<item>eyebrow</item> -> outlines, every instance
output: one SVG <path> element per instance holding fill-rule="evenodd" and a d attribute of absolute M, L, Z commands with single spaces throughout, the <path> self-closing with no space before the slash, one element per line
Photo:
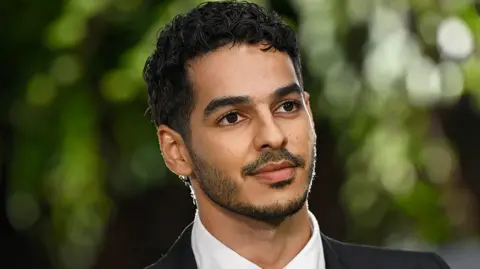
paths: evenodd
<path fill-rule="evenodd" d="M 223 97 L 215 98 L 208 104 L 204 110 L 204 118 L 206 118 L 213 114 L 216 111 L 224 107 L 230 106 L 251 104 L 252 98 L 249 96 L 225 96 Z M 295 93 L 301 94 L 302 90 L 300 86 L 296 83 L 291 84 L 277 89 L 272 93 L 271 92 L 270 97 L 277 100 L 282 98 L 290 94 Z"/>

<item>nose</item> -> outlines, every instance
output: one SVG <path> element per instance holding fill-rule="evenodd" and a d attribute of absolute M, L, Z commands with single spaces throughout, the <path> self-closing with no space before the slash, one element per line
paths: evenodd
<path fill-rule="evenodd" d="M 288 141 L 287 136 L 284 131 L 272 115 L 270 115 L 263 118 L 258 122 L 258 130 L 254 139 L 254 143 L 256 150 L 261 151 L 267 149 L 277 149 L 284 148 Z"/>

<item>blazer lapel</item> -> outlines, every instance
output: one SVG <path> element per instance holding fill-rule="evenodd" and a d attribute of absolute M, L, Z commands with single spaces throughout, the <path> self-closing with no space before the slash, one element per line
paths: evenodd
<path fill-rule="evenodd" d="M 173 245 L 165 257 L 166 261 L 165 261 L 168 266 L 164 269 L 197 269 L 197 266 L 193 252 L 191 244 L 191 237 L 193 222 L 188 226 L 187 226 L 177 240 Z"/>
<path fill-rule="evenodd" d="M 333 244 L 329 238 L 323 234 L 321 234 L 324 253 L 324 256 L 326 265 L 326 269 L 348 269 L 348 268 L 342 261 L 338 255 L 335 251 L 332 244 Z"/>

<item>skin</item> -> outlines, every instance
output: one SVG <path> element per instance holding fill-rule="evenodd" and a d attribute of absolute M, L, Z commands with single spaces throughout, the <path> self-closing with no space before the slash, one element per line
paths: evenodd
<path fill-rule="evenodd" d="M 201 221 L 208 231 L 224 244 L 242 256 L 263 268 L 283 268 L 301 251 L 311 236 L 307 199 L 313 177 L 315 158 L 315 137 L 308 93 L 301 91 L 291 91 L 292 85 L 300 85 L 291 60 L 286 53 L 273 50 L 261 51 L 262 45 L 241 44 L 221 48 L 189 63 L 189 74 L 195 93 L 195 105 L 190 118 L 191 139 L 188 143 L 175 131 L 164 125 L 159 126 L 157 132 L 165 161 L 170 170 L 178 175 L 190 177 Z M 282 182 L 272 183 L 250 173 L 264 164 L 285 159 L 295 165 L 293 176 Z M 223 102 L 223 106 L 209 111 L 212 101 L 234 96 L 241 103 Z"/>

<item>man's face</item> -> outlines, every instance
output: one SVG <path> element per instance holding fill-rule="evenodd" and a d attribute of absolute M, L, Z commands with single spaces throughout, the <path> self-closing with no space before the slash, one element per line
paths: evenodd
<path fill-rule="evenodd" d="M 299 82 L 291 60 L 286 53 L 275 51 L 261 51 L 262 45 L 238 45 L 233 47 L 227 46 L 193 61 L 189 69 L 189 74 L 194 89 L 196 102 L 190 118 L 191 137 L 189 147 L 194 174 L 190 176 L 196 196 L 201 192 L 217 205 L 241 215 L 260 220 L 274 220 L 284 218 L 295 213 L 303 207 L 306 202 L 312 179 L 315 163 L 315 137 L 308 100 L 308 95 L 300 90 Z"/>

